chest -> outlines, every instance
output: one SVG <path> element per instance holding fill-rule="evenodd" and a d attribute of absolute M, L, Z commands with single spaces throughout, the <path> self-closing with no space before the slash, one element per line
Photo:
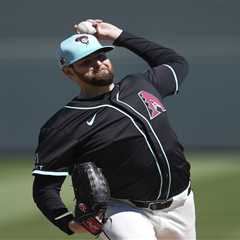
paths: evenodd
<path fill-rule="evenodd" d="M 125 86 L 119 88 L 103 101 L 99 103 L 88 106 L 82 106 L 79 104 L 72 106 L 65 106 L 73 111 L 79 111 L 82 115 L 78 119 L 77 126 L 74 127 L 74 136 L 80 144 L 82 149 L 95 149 L 102 148 L 111 144 L 131 139 L 143 138 L 147 138 L 153 133 L 161 131 L 161 128 L 165 128 L 167 120 L 166 109 L 160 97 L 153 87 L 134 84 L 135 87 L 130 88 Z"/>

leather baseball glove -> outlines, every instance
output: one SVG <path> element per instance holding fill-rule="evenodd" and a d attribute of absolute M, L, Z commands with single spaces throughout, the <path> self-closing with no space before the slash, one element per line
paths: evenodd
<path fill-rule="evenodd" d="M 99 168 L 92 162 L 87 162 L 75 165 L 72 172 L 72 182 L 75 196 L 76 200 L 75 213 L 75 221 L 79 223 L 88 231 L 92 234 L 97 235 L 102 232 L 102 227 L 105 221 L 104 212 L 105 214 L 107 204 L 110 198 L 110 193 L 109 186 L 106 179 L 103 174 L 100 168 Z"/>

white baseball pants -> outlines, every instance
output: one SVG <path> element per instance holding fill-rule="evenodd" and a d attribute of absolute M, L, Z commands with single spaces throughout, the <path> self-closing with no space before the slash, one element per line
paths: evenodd
<path fill-rule="evenodd" d="M 186 190 L 172 198 L 173 202 L 170 207 L 160 210 L 152 210 L 145 208 L 138 208 L 128 201 L 120 200 L 115 200 L 110 203 L 107 209 L 106 215 L 108 219 L 103 228 L 104 232 L 99 236 L 104 240 L 108 239 L 113 240 L 196 240 L 195 221 L 195 209 L 193 191 L 188 195 Z"/>

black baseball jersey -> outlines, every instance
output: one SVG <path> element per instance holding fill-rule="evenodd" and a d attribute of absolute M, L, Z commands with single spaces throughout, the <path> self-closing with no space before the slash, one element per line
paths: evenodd
<path fill-rule="evenodd" d="M 187 72 L 187 64 L 184 59 L 172 50 L 164 47 L 140 37 L 135 36 L 124 31 L 113 44 L 127 48 L 145 60 L 150 65 L 150 69 L 144 72 L 128 75 L 123 79 L 116 83 L 112 91 L 92 98 L 82 99 L 79 95 L 56 113 L 41 129 L 39 137 L 39 144 L 36 150 L 36 156 L 35 167 L 33 171 L 33 175 L 65 176 L 70 173 L 74 163 L 92 161 L 101 168 L 109 183 L 112 197 L 121 199 L 144 200 L 168 199 L 181 192 L 188 186 L 190 175 L 190 166 L 184 156 L 183 149 L 169 123 L 167 115 L 167 108 L 163 100 L 166 96 L 178 93 L 180 85 Z"/>

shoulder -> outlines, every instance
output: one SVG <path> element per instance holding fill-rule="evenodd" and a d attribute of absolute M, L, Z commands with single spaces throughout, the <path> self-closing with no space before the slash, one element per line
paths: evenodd
<path fill-rule="evenodd" d="M 146 80 L 145 75 L 142 73 L 134 73 L 132 74 L 126 75 L 119 83 L 120 86 L 123 87 L 134 86 L 136 84 L 145 84 Z"/>
<path fill-rule="evenodd" d="M 127 75 L 125 78 L 123 78 L 119 84 L 120 88 L 120 92 L 128 92 L 137 91 L 140 89 L 146 89 L 144 90 L 155 88 L 151 82 L 146 77 L 145 71 L 144 73 L 136 73 Z"/>
<path fill-rule="evenodd" d="M 63 123 L 64 120 L 67 116 L 67 112 L 68 112 L 66 108 L 62 107 L 64 108 L 62 108 L 55 113 L 45 122 L 41 128 L 41 130 L 48 129 L 55 129 L 60 127 L 61 123 Z"/>
<path fill-rule="evenodd" d="M 67 124 L 66 123 L 70 121 L 74 117 L 72 116 L 78 112 L 72 111 L 68 108 L 64 107 L 74 101 L 75 98 L 68 103 L 64 106 L 58 110 L 48 118 L 48 120 L 41 126 L 40 131 L 40 136 L 47 135 L 52 132 L 59 129 L 64 130 L 64 129 Z"/>

